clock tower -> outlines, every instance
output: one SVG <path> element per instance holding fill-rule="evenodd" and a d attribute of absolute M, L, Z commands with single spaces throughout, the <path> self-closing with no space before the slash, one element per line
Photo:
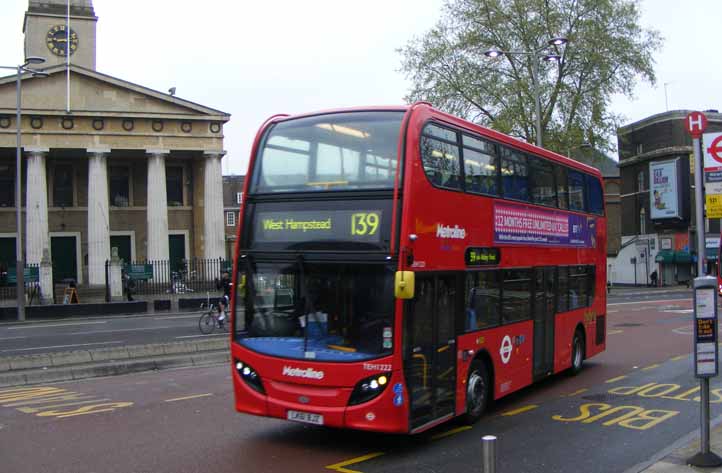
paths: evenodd
<path fill-rule="evenodd" d="M 24 48 L 26 57 L 31 56 L 45 57 L 46 61 L 40 68 L 44 68 L 66 63 L 68 52 L 70 52 L 70 63 L 94 70 L 96 66 L 96 25 L 97 21 L 92 4 L 92 0 L 29 0 L 28 10 L 25 15 L 23 29 L 25 36 Z M 70 2 L 69 29 L 68 28 L 68 2 Z"/>

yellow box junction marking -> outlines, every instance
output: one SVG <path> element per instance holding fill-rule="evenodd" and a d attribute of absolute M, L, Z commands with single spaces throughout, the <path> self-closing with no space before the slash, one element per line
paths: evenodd
<path fill-rule="evenodd" d="M 499 415 L 503 416 L 512 416 L 516 415 L 536 409 L 539 405 L 529 405 L 524 407 L 523 407 L 513 410 L 505 412 Z"/>
<path fill-rule="evenodd" d="M 326 469 L 332 470 L 343 473 L 362 473 L 355 470 L 344 468 L 347 466 L 366 461 L 380 456 L 384 454 L 383 452 L 376 452 L 359 457 L 358 457 L 338 463 L 326 466 Z"/>
<path fill-rule="evenodd" d="M 212 393 L 206 393 L 204 394 L 200 394 L 187 396 L 183 397 L 168 399 L 164 400 L 164 402 L 173 402 L 177 401 L 193 399 L 211 396 L 214 394 Z"/>
<path fill-rule="evenodd" d="M 56 387 L 36 386 L 32 387 L 19 387 L 0 390 L 0 406 L 16 409 L 21 412 L 28 414 L 33 414 L 40 417 L 49 417 L 64 418 L 104 412 L 112 412 L 119 408 L 132 406 L 134 402 L 114 402 L 109 399 L 75 392 Z M 71 407 L 71 409 L 61 409 Z"/>

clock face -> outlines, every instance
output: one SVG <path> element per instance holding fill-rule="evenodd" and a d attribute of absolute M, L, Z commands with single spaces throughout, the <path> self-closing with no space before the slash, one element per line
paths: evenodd
<path fill-rule="evenodd" d="M 54 25 L 48 32 L 46 36 L 46 43 L 51 52 L 59 56 L 67 56 L 68 49 L 71 56 L 78 48 L 78 38 L 77 33 L 63 25 Z"/>

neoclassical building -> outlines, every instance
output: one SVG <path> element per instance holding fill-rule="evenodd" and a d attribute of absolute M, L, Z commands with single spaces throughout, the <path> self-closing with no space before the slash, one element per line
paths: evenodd
<path fill-rule="evenodd" d="M 29 264 L 39 264 L 46 250 L 51 260 L 55 282 L 73 277 L 80 285 L 105 285 L 105 262 L 111 257 L 111 247 L 117 247 L 123 260 L 177 260 L 190 257 L 217 258 L 225 257 L 223 198 L 222 186 L 223 128 L 230 114 L 97 72 L 95 34 L 97 21 L 91 0 L 71 0 L 69 31 L 66 24 L 66 0 L 30 0 L 24 21 L 25 56 L 42 56 L 48 61 L 40 66 L 49 76 L 35 79 L 28 74 L 22 75 L 22 203 L 15 202 L 16 144 L 16 75 L 0 78 L 0 263 L 14 265 L 16 246 L 16 205 L 23 205 L 25 261 Z M 66 48 L 70 49 L 70 66 L 66 65 Z"/>

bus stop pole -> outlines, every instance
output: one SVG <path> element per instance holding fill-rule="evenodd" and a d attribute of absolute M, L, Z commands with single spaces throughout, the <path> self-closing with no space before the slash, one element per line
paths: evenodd
<path fill-rule="evenodd" d="M 701 467 L 714 467 L 722 465 L 722 459 L 710 450 L 710 430 L 709 377 L 717 375 L 718 348 L 717 343 L 717 283 L 716 278 L 705 275 L 704 264 L 705 239 L 704 234 L 704 211 L 703 177 L 704 171 L 700 146 L 700 138 L 693 136 L 693 148 L 695 163 L 695 206 L 697 245 L 697 277 L 694 281 L 694 345 L 695 374 L 700 380 L 701 401 L 700 406 L 700 423 L 701 451 L 688 460 L 691 465 Z"/>
<path fill-rule="evenodd" d="M 487 435 L 482 438 L 482 473 L 496 473 L 496 469 L 497 463 L 496 459 L 497 441 L 497 437 L 492 435 Z"/>

